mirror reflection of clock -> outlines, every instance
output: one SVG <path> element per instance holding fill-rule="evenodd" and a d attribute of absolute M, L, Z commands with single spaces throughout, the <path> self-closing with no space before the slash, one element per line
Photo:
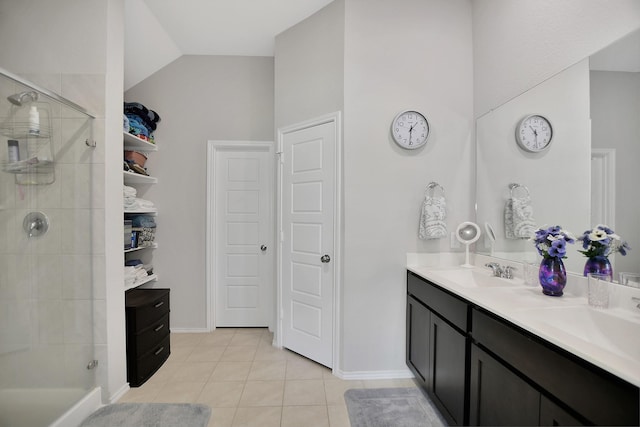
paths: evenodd
<path fill-rule="evenodd" d="M 548 119 L 540 115 L 535 114 L 533 115 L 528 115 L 519 122 L 516 131 L 516 139 L 520 147 L 527 152 L 536 153 L 546 150 L 550 146 L 553 135 L 553 129 Z"/>

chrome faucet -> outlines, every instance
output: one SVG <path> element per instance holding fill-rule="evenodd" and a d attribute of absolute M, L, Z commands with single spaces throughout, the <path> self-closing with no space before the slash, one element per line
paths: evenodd
<path fill-rule="evenodd" d="M 485 266 L 491 268 L 494 277 L 498 277 L 508 279 L 513 279 L 513 272 L 514 268 L 511 266 L 505 266 L 503 267 L 499 264 L 495 262 L 486 263 Z"/>

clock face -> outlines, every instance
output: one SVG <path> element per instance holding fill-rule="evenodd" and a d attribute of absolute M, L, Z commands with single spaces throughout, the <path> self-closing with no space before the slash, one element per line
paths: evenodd
<path fill-rule="evenodd" d="M 530 115 L 521 120 L 516 130 L 516 139 L 521 148 L 529 152 L 541 152 L 549 147 L 553 136 L 553 131 L 550 123 L 545 117 L 538 115 Z"/>
<path fill-rule="evenodd" d="M 394 140 L 400 147 L 407 149 L 415 149 L 424 145 L 427 141 L 429 134 L 429 124 L 425 117 L 419 112 L 410 110 L 399 113 L 393 120 L 391 128 L 391 133 Z"/>

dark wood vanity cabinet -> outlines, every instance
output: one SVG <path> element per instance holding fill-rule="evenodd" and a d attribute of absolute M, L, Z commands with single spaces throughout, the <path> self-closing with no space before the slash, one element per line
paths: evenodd
<path fill-rule="evenodd" d="M 406 355 L 407 364 L 440 411 L 450 424 L 506 426 L 522 425 L 640 425 L 640 393 L 637 387 L 513 324 L 408 271 L 407 280 L 407 332 Z"/>
<path fill-rule="evenodd" d="M 468 305 L 462 300 L 410 273 L 408 274 L 406 362 L 418 381 L 450 425 L 464 425 L 466 421 L 466 412 L 465 405 L 467 369 L 466 357 L 468 342 L 466 334 Z M 445 320 L 447 316 L 455 321 Z"/>
<path fill-rule="evenodd" d="M 472 334 L 474 343 L 471 358 L 470 423 L 480 425 L 603 425 L 638 425 L 640 418 L 640 395 L 637 387 L 566 351 L 482 309 L 475 308 L 472 313 Z M 506 401 L 516 417 L 520 414 L 521 419 L 491 418 L 490 414 L 502 405 L 501 401 Z M 511 390 L 517 387 L 528 399 L 521 398 Z M 538 409 L 531 418 L 531 405 L 533 401 L 538 402 L 533 406 Z M 502 385 L 503 392 L 492 385 L 497 382 Z"/>
<path fill-rule="evenodd" d="M 148 380 L 162 365 L 170 355 L 169 298 L 170 289 L 133 289 L 125 292 L 126 330 L 127 371 L 127 379 L 131 387 L 138 387 Z"/>

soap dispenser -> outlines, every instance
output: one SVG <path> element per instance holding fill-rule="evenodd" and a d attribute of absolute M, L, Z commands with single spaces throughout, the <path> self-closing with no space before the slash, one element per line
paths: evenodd
<path fill-rule="evenodd" d="M 40 135 L 40 118 L 39 113 L 36 106 L 32 105 L 29 112 L 29 124 L 28 133 L 31 135 Z"/>

